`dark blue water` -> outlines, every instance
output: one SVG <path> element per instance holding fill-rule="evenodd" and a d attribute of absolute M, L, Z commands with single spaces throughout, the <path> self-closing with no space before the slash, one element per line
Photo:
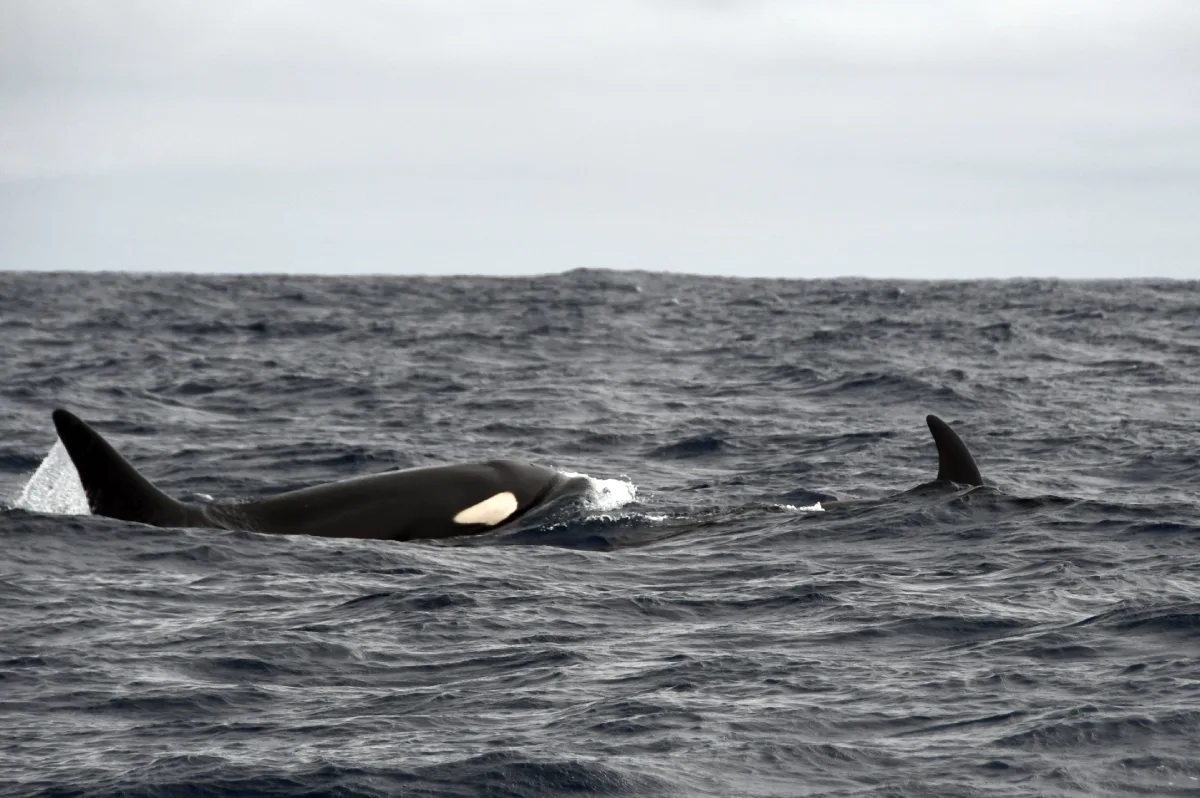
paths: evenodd
<path fill-rule="evenodd" d="M 11 507 L 0 515 L 0 794 L 16 796 L 549 796 L 562 794 L 720 796 L 1200 796 L 1200 283 L 924 283 L 755 281 L 578 271 L 536 279 L 230 277 L 0 274 L 0 493 Z M 527 459 L 595 477 L 598 495 L 575 515 L 439 545 L 153 528 L 64 512 L 79 500 L 73 474 L 45 459 L 55 440 L 48 413 L 59 405 L 90 421 L 161 487 L 178 496 L 246 497 L 392 468 L 500 457 Z M 923 420 L 935 412 L 966 439 L 991 487 L 900 494 L 936 474 L 936 453 Z M 812 505 L 848 498 L 883 500 L 817 512 Z"/>

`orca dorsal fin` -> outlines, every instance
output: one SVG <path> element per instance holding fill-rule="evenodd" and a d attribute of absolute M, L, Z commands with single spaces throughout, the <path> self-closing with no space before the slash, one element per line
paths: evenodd
<path fill-rule="evenodd" d="M 939 468 L 936 480 L 976 486 L 983 486 L 983 479 L 973 457 L 966 445 L 950 426 L 938 417 L 932 414 L 927 416 L 927 422 L 938 450 Z"/>
<path fill-rule="evenodd" d="M 195 522 L 198 511 L 167 496 L 133 468 L 102 436 L 80 419 L 64 409 L 55 409 L 52 414 L 57 433 L 75 466 L 93 514 L 112 518 L 161 526 L 188 526 Z"/>

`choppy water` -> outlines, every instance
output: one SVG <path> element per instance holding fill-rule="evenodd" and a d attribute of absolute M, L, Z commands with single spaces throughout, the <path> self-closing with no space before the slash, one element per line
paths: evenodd
<path fill-rule="evenodd" d="M 0 274 L 0 493 L 13 507 L 0 511 L 0 794 L 18 796 L 427 795 L 1015 796 L 1200 795 L 1200 283 L 924 283 L 751 281 L 585 271 L 533 279 L 224 277 Z M 149 477 L 176 496 L 246 497 L 378 470 L 501 456 L 534 460 L 598 479 L 603 493 L 569 522 L 518 527 L 448 545 L 337 540 L 146 527 L 78 514 L 80 495 L 69 466 L 53 457 L 52 407 L 65 406 L 92 422 Z M 994 488 L 895 496 L 936 473 L 936 454 L 923 420 L 932 411 L 957 427 Z M 811 505 L 849 497 L 886 500 L 818 513 Z"/>

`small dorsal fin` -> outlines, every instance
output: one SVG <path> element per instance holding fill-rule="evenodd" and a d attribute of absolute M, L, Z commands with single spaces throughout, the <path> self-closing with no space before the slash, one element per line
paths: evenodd
<path fill-rule="evenodd" d="M 948 424 L 933 414 L 927 416 L 927 422 L 938 450 L 939 462 L 938 480 L 946 480 L 961 484 L 976 486 L 983 486 L 983 478 L 967 446 Z"/>

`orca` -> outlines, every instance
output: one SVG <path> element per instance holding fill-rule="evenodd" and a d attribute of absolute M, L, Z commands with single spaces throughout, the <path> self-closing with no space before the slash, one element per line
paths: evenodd
<path fill-rule="evenodd" d="M 584 496 L 590 485 L 585 477 L 568 476 L 547 467 L 509 460 L 426 467 L 368 475 L 314 486 L 244 502 L 216 503 L 184 503 L 168 496 L 146 479 L 88 424 L 62 408 L 51 413 L 59 437 L 76 468 L 93 514 L 160 527 L 206 528 L 327 537 L 397 540 L 435 539 L 484 533 L 513 522 L 530 511 L 569 496 Z"/>
<path fill-rule="evenodd" d="M 976 487 L 984 485 L 983 478 L 971 453 L 964 442 L 950 426 L 936 415 L 930 414 L 926 420 L 938 451 L 939 469 L 936 479 L 939 482 L 949 482 Z"/>
<path fill-rule="evenodd" d="M 956 432 L 944 421 L 936 415 L 930 414 L 925 418 L 937 448 L 939 468 L 935 480 L 914 487 L 892 497 L 921 495 L 933 491 L 939 491 L 957 486 L 979 487 L 984 485 L 983 477 L 969 449 Z M 877 505 L 891 500 L 886 499 L 838 499 L 818 502 L 822 510 L 841 508 Z"/>

